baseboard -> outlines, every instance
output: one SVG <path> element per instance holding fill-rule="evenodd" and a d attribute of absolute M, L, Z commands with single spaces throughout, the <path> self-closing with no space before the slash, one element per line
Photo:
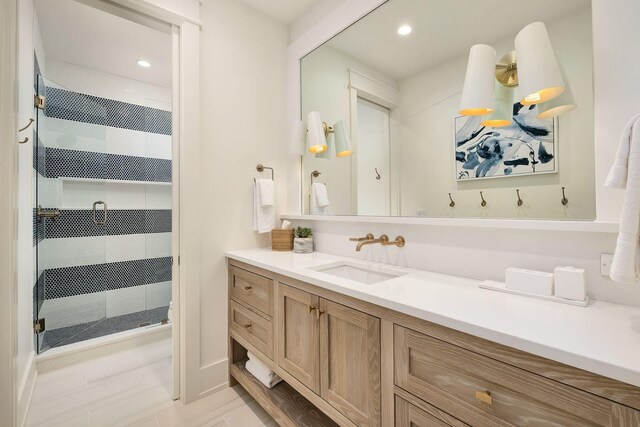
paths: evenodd
<path fill-rule="evenodd" d="M 107 336 L 48 350 L 36 358 L 37 368 L 37 372 L 46 372 L 97 358 L 98 357 L 138 347 L 142 345 L 148 344 L 171 337 L 172 329 L 171 324 L 154 326 L 127 331 Z"/>
<path fill-rule="evenodd" d="M 17 410 L 17 423 L 18 427 L 21 427 L 25 425 L 27 416 L 36 382 L 37 374 L 35 355 L 35 352 L 31 352 L 27 365 L 26 372 L 18 389 Z"/>
<path fill-rule="evenodd" d="M 200 368 L 200 390 L 199 397 L 201 398 L 210 395 L 227 387 L 228 387 L 228 358 L 207 365 Z"/>

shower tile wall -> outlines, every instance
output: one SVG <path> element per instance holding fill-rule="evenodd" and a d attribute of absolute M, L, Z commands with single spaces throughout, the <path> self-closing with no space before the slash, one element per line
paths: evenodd
<path fill-rule="evenodd" d="M 47 78 L 61 87 L 47 87 L 47 106 L 39 124 L 38 162 L 34 164 L 38 179 L 38 203 L 45 208 L 60 208 L 61 214 L 56 220 L 34 221 L 34 244 L 39 240 L 39 270 L 44 273 L 33 291 L 45 295 L 40 315 L 46 319 L 45 345 L 52 347 L 129 328 L 138 321 L 156 322 L 166 317 L 166 308 L 171 298 L 171 91 L 167 89 L 55 61 L 47 61 Z M 106 225 L 95 225 L 92 220 L 92 204 L 100 199 L 108 204 L 108 220 Z"/>

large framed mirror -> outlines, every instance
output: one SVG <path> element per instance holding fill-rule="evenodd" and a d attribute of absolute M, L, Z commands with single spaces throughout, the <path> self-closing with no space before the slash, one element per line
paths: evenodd
<path fill-rule="evenodd" d="M 305 56 L 300 60 L 300 124 L 304 155 L 302 160 L 302 213 L 315 215 L 403 216 L 403 217 L 508 218 L 514 219 L 595 220 L 595 158 L 593 113 L 593 47 L 592 47 L 591 0 L 539 0 L 534 2 L 513 2 L 507 0 L 389 0 Z M 562 93 L 545 102 L 526 102 L 533 83 L 552 81 L 549 87 L 562 86 Z M 480 102 L 489 96 L 486 89 L 490 85 L 490 107 L 484 115 L 465 115 L 464 102 Z M 493 70 L 489 80 L 486 72 L 489 62 Z M 552 84 L 558 72 L 562 83 Z"/>

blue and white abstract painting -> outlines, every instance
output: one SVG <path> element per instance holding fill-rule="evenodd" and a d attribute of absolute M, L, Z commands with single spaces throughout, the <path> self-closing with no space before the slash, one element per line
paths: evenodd
<path fill-rule="evenodd" d="M 460 181 L 469 180 L 537 174 L 554 173 L 558 171 L 557 166 L 555 132 L 554 120 L 538 119 L 537 105 L 525 106 L 517 102 L 514 106 L 512 125 L 496 128 L 481 126 L 482 116 L 459 117 L 455 119 L 455 146 L 456 180 Z"/>

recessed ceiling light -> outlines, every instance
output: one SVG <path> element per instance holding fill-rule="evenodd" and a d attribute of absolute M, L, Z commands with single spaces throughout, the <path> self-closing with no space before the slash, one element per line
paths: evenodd
<path fill-rule="evenodd" d="M 142 60 L 138 60 L 137 63 L 140 66 L 146 68 L 150 67 L 151 65 L 148 61 L 144 60 L 140 59 Z"/>
<path fill-rule="evenodd" d="M 398 28 L 397 33 L 400 35 L 407 35 L 411 33 L 412 31 L 412 27 L 408 25 L 403 25 Z"/>

